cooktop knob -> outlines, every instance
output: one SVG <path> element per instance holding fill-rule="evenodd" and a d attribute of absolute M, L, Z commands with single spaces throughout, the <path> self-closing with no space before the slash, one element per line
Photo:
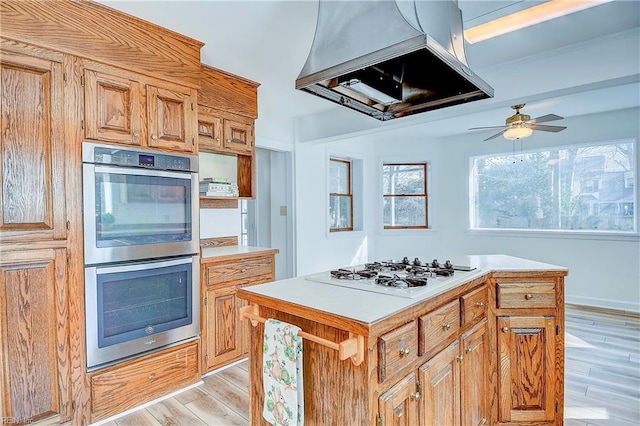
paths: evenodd
<path fill-rule="evenodd" d="M 421 266 L 421 261 L 416 257 L 413 262 L 413 265 L 416 266 Z"/>

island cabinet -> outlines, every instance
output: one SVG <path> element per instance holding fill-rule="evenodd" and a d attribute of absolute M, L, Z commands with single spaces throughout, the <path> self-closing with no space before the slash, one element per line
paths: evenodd
<path fill-rule="evenodd" d="M 202 370 L 203 374 L 214 370 L 246 357 L 249 351 L 249 325 L 239 317 L 239 308 L 247 303 L 237 296 L 237 291 L 243 287 L 273 281 L 275 277 L 275 256 L 277 250 L 268 249 L 245 252 L 240 248 L 238 253 L 211 257 L 203 257 L 201 263 L 202 302 L 201 309 L 201 328 Z"/>
<path fill-rule="evenodd" d="M 491 360 L 496 374 L 491 377 L 497 390 L 496 399 L 492 405 L 496 424 L 560 424 L 563 418 L 564 379 L 564 278 L 542 274 L 510 276 L 496 274 L 491 281 L 492 304 L 491 308 L 494 328 L 492 345 L 495 355 Z"/>
<path fill-rule="evenodd" d="M 134 145 L 192 153 L 196 151 L 196 137 L 195 132 L 197 116 L 196 105 L 196 90 L 188 87 L 155 79 L 138 74 L 97 63 L 86 61 L 81 83 L 84 87 L 85 115 L 82 125 L 85 131 L 85 138 L 101 141 Z"/>
<path fill-rule="evenodd" d="M 472 264 L 478 264 L 477 270 L 416 299 L 407 299 L 310 281 L 301 277 L 240 289 L 237 295 L 251 304 L 241 312 L 255 324 L 251 329 L 250 371 L 251 425 L 268 425 L 262 417 L 264 399 L 263 380 L 265 355 L 262 350 L 265 318 L 273 318 L 293 324 L 316 337 L 303 340 L 304 400 L 305 425 L 453 425 L 561 425 L 563 421 L 563 300 L 565 268 L 501 255 L 469 256 Z M 354 341 L 363 338 L 362 350 L 344 352 Z"/>

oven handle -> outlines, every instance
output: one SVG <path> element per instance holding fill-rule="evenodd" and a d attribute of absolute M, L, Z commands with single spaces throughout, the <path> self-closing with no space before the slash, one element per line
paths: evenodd
<path fill-rule="evenodd" d="M 101 267 L 103 266 L 96 266 L 96 275 L 124 272 L 137 271 L 153 269 L 185 264 L 192 264 L 196 255 L 183 258 L 160 261 L 148 261 L 129 263 L 124 265 Z"/>
<path fill-rule="evenodd" d="M 158 170 L 149 170 L 141 168 L 134 168 L 112 167 L 108 166 L 94 165 L 94 172 L 97 173 L 123 174 L 128 175 L 137 175 L 157 177 L 165 177 L 192 180 L 192 172 L 177 172 Z"/>

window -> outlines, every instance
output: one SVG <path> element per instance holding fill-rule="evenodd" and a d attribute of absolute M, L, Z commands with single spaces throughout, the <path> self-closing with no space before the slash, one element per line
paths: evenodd
<path fill-rule="evenodd" d="M 527 152 L 515 155 L 499 155 L 472 158 L 472 170 L 470 190 L 472 228 L 479 229 L 507 228 L 512 229 L 636 232 L 635 194 L 633 180 L 636 175 L 634 160 L 635 141 L 621 141 L 594 145 L 581 145 Z"/>
<path fill-rule="evenodd" d="M 389 164 L 385 163 L 382 170 L 383 182 L 383 223 L 385 229 L 408 228 L 428 228 L 427 211 L 427 163 L 421 163 Z"/>
<path fill-rule="evenodd" d="M 329 175 L 329 202 L 330 232 L 345 231 L 353 231 L 353 204 L 352 181 L 352 165 L 351 161 L 337 158 L 330 158 Z"/>

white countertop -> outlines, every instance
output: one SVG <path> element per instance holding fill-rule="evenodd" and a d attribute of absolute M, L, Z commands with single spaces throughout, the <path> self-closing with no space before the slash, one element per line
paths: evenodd
<path fill-rule="evenodd" d="M 233 245 L 231 246 L 209 247 L 201 249 L 201 259 L 211 258 L 213 257 L 230 256 L 244 254 L 248 254 L 267 251 L 273 251 L 277 249 L 259 247 L 251 246 Z"/>
<path fill-rule="evenodd" d="M 371 324 L 415 304 L 443 293 L 467 282 L 493 271 L 507 271 L 511 272 L 524 271 L 568 271 L 563 267 L 505 255 L 468 255 L 451 259 L 452 263 L 460 265 L 468 265 L 478 269 L 468 272 L 456 272 L 456 276 L 441 285 L 433 287 L 432 291 L 412 299 L 370 292 L 334 285 L 311 281 L 304 276 L 246 287 L 242 290 L 249 292 L 290 303 L 307 307 L 364 323 Z"/>

